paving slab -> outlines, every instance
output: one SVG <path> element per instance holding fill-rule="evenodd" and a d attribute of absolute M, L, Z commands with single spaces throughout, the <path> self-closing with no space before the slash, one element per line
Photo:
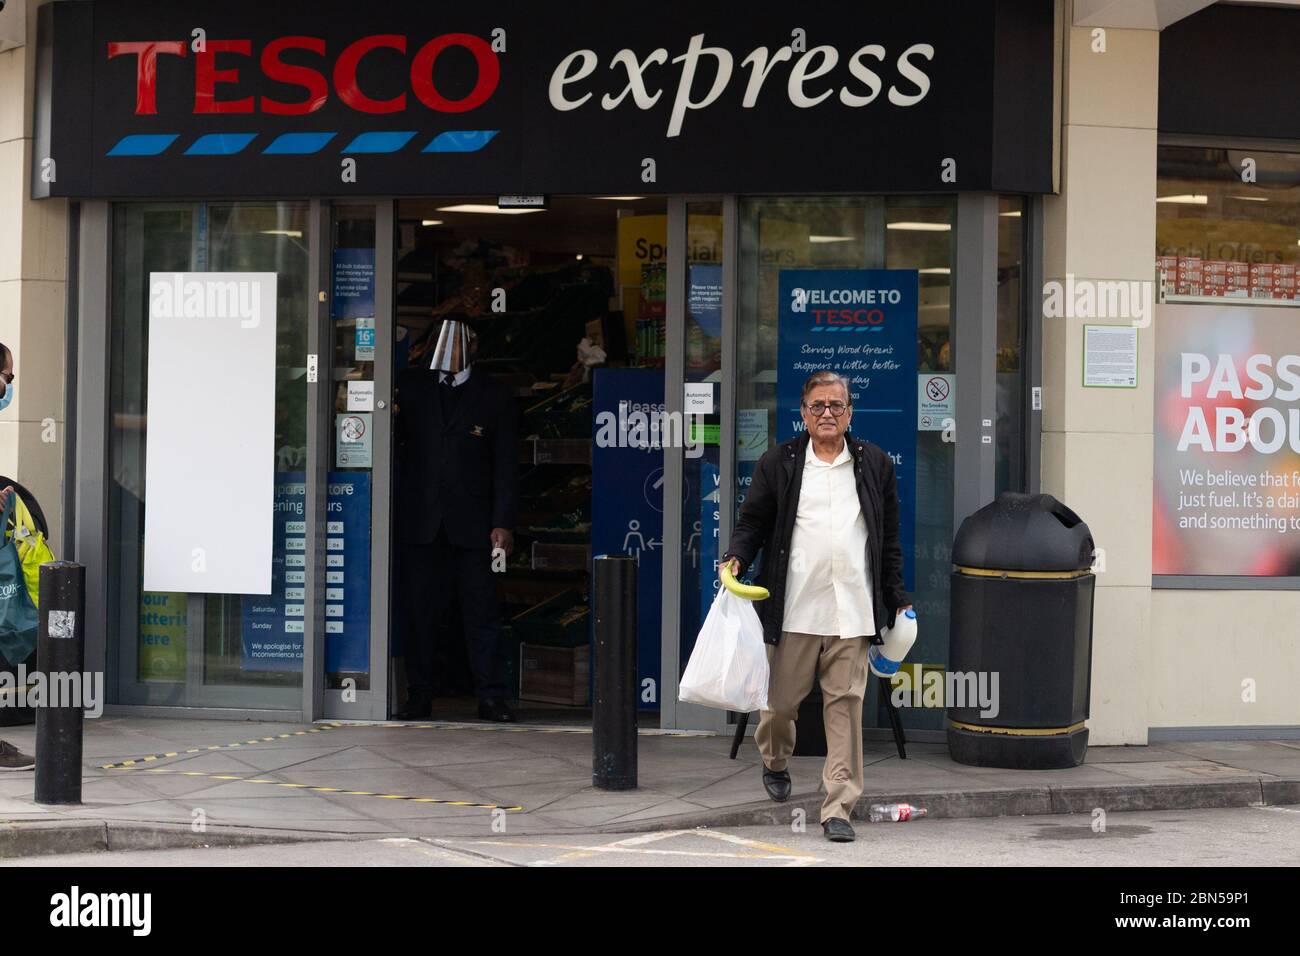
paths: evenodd
<path fill-rule="evenodd" d="M 1102 747 L 1089 747 L 1085 757 L 1085 765 L 1134 762 L 1135 763 L 1167 761 L 1181 759 L 1182 755 L 1176 751 L 1154 746 L 1104 746 Z"/>
<path fill-rule="evenodd" d="M 1136 781 L 1154 783 L 1158 782 L 1193 781 L 1231 777 L 1257 778 L 1261 775 L 1255 770 L 1202 761 L 1189 761 L 1184 757 L 1166 762 L 1112 764 L 1108 768 L 1114 784 Z"/>
<path fill-rule="evenodd" d="M 555 725 L 501 725 L 445 722 L 299 725 L 276 722 L 114 717 L 86 722 L 82 805 L 44 808 L 32 800 L 33 773 L 0 774 L 0 826 L 44 828 L 52 844 L 83 839 L 88 826 L 187 827 L 196 808 L 203 808 L 210 828 L 239 827 L 277 833 L 317 832 L 340 838 L 472 836 L 498 832 L 529 834 L 627 831 L 788 822 L 796 810 L 816 822 L 821 802 L 822 757 L 803 756 L 790 759 L 795 794 L 780 806 L 764 798 L 758 749 L 747 740 L 735 761 L 728 758 L 732 735 L 670 734 L 643 731 L 638 738 L 638 789 L 610 792 L 592 786 L 591 734 Z M 1098 805 L 1112 811 L 1300 803 L 1300 747 L 1293 741 L 1216 741 L 1171 743 L 1150 747 L 1093 747 L 1081 767 L 1036 772 L 973 767 L 952 762 L 943 743 L 912 743 L 901 761 L 892 742 L 873 740 L 864 744 L 864 792 L 858 815 L 877 800 L 905 799 L 926 807 L 932 817 L 980 817 L 1042 813 L 1089 813 Z M 6 728 L 0 735 L 31 753 L 35 730 L 30 727 Z M 167 753 L 176 756 L 143 761 L 128 770 L 102 770 L 102 765 Z M 407 799 L 411 797 L 524 808 L 522 812 Z M 369 796 L 332 791 L 366 791 Z"/>

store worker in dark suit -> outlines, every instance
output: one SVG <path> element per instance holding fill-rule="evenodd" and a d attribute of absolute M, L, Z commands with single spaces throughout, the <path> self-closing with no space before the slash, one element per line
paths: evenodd
<path fill-rule="evenodd" d="M 406 654 L 409 696 L 403 719 L 426 719 L 431 713 L 434 679 L 433 641 L 439 623 L 446 617 L 453 593 L 458 596 L 470 664 L 474 677 L 481 719 L 512 722 L 516 717 L 507 705 L 500 611 L 493 568 L 495 551 L 498 569 L 513 548 L 513 528 L 518 504 L 516 412 L 508 391 L 472 366 L 476 337 L 464 321 L 444 319 L 429 366 L 410 367 L 398 373 L 396 402 L 397 511 L 395 524 L 400 547 L 401 581 L 408 611 Z"/>

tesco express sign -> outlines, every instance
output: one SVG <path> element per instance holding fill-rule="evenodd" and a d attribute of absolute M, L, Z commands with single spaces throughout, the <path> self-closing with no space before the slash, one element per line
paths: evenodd
<path fill-rule="evenodd" d="M 442 33 L 416 48 L 405 34 L 378 34 L 362 37 L 331 53 L 325 38 L 302 35 L 277 37 L 255 51 L 251 39 L 142 40 L 108 42 L 107 57 L 135 63 L 135 115 L 156 115 L 163 58 L 192 61 L 193 114 L 235 114 L 308 115 L 323 109 L 333 96 L 350 109 L 369 115 L 406 112 L 413 100 L 434 113 L 467 113 L 488 102 L 500 83 L 505 33 L 495 30 L 492 41 L 467 33 Z M 563 57 L 550 75 L 547 91 L 551 107 L 565 113 L 597 102 L 606 112 L 627 105 L 649 111 L 669 92 L 672 104 L 665 136 L 680 136 L 688 112 L 709 108 L 738 78 L 743 87 L 742 108 L 753 108 L 767 89 L 779 85 L 793 107 L 813 108 L 831 98 L 850 108 L 866 107 L 882 97 L 893 106 L 907 108 L 925 99 L 931 80 L 920 64 L 934 60 L 935 48 L 927 43 L 912 44 L 892 59 L 892 75 L 881 76 L 889 56 L 883 45 L 867 43 L 845 57 L 831 44 L 796 50 L 794 45 L 754 48 L 739 59 L 726 47 L 706 45 L 704 33 L 691 36 L 684 52 L 672 57 L 662 46 L 643 55 L 624 48 L 609 57 L 606 85 L 592 79 L 601 61 L 596 51 L 581 48 Z M 476 73 L 473 88 L 457 100 L 445 96 L 433 82 L 434 66 L 453 47 L 468 51 Z M 409 92 L 380 99 L 360 87 L 358 66 L 368 58 L 407 74 Z M 237 95 L 230 91 L 251 73 L 300 91 L 296 97 Z"/>

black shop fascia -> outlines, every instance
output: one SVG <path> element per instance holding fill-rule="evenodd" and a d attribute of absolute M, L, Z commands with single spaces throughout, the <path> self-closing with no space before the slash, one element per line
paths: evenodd
<path fill-rule="evenodd" d="M 363 6 L 336 0 L 157 5 L 113 0 L 58 0 L 41 8 L 32 195 L 84 198 L 263 197 L 466 194 L 640 194 L 900 191 L 1045 193 L 1054 189 L 1052 137 L 1053 4 L 1047 0 L 972 0 L 966 3 L 872 4 L 811 3 L 792 11 L 740 3 L 693 5 L 640 17 L 598 1 L 439 6 L 416 2 Z"/>

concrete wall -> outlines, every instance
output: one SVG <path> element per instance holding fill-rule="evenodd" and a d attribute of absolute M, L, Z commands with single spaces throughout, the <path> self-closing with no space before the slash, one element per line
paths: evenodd
<path fill-rule="evenodd" d="M 1123 319 L 1043 317 L 1042 489 L 1062 499 L 1088 522 L 1106 559 L 1105 571 L 1099 574 L 1095 613 L 1090 739 L 1095 744 L 1145 744 L 1152 661 L 1151 618 L 1152 409 L 1152 329 L 1139 331 L 1140 365 L 1136 390 L 1082 388 L 1082 337 L 1084 323 L 1122 324 Z M 1065 45 L 1062 106 L 1062 190 L 1045 202 L 1044 280 L 1065 282 L 1068 274 L 1078 281 L 1151 280 L 1155 245 L 1155 169 L 1159 35 L 1157 31 L 1106 29 L 1106 52 L 1094 52 L 1091 28 L 1069 27 Z"/>
<path fill-rule="evenodd" d="M 1300 725 L 1300 591 L 1249 592 L 1245 591 L 1157 590 L 1152 592 L 1151 609 L 1152 622 L 1149 721 L 1151 727 L 1235 727 Z M 1253 695 L 1243 693 L 1243 681 L 1253 682 Z"/>
<path fill-rule="evenodd" d="M 1091 731 L 1094 744 L 1146 743 L 1148 727 L 1300 726 L 1300 654 L 1297 650 L 1300 592 L 1151 591 L 1153 329 L 1139 331 L 1139 387 L 1128 391 L 1082 388 L 1082 325 L 1118 319 L 1044 318 L 1042 488 L 1067 502 L 1088 521 L 1105 556 L 1096 601 Z M 1151 280 L 1155 244 L 1156 125 L 1159 35 L 1155 30 L 1105 29 L 1105 52 L 1095 52 L 1092 27 L 1067 27 L 1062 77 L 1061 193 L 1045 200 L 1044 278 L 1048 281 Z M 0 340 L 16 352 L 16 399 L 0 416 L 0 472 L 17 478 L 37 494 L 50 521 L 56 549 L 60 540 L 65 419 L 66 202 L 29 200 L 37 0 L 26 0 L 28 45 L 0 52 Z M 1242 701 L 1244 680 L 1255 681 L 1255 701 Z"/>
<path fill-rule="evenodd" d="M 1152 499 L 1154 326 L 1139 330 L 1139 386 L 1132 390 L 1082 388 L 1082 326 L 1088 323 L 1123 324 L 1123 318 L 1044 318 L 1042 487 L 1081 513 L 1105 554 L 1105 569 L 1099 573 L 1095 612 L 1090 738 L 1094 744 L 1144 744 L 1150 728 L 1300 726 L 1300 596 L 1299 592 L 1155 590 L 1150 588 Z M 1155 30 L 1105 29 L 1105 52 L 1095 52 L 1092 27 L 1069 27 L 1062 83 L 1062 190 L 1045 201 L 1044 280 L 1152 280 L 1155 249 L 1156 144 L 1159 35 Z M 1254 701 L 1243 700 L 1243 681 L 1254 681 Z"/>
<path fill-rule="evenodd" d="M 0 415 L 0 473 L 15 478 L 36 494 L 51 525 L 51 546 L 59 550 L 62 527 L 62 482 L 66 411 L 64 404 L 66 339 L 65 320 L 67 250 L 66 239 L 67 202 L 62 200 L 33 201 L 29 198 L 37 0 L 10 0 L 10 5 L 27 2 L 27 45 L 0 52 L 0 340 L 15 353 L 15 399 Z"/>

